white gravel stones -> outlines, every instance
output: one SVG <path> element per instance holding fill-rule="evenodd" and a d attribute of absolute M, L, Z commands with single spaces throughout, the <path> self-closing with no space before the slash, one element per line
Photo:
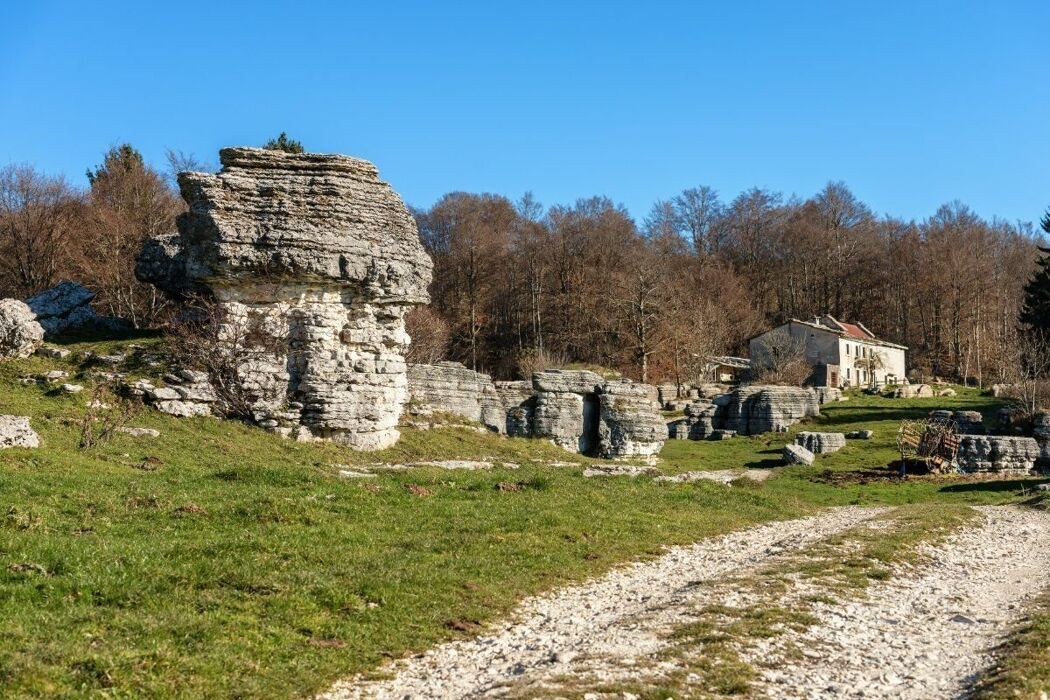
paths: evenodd
<path fill-rule="evenodd" d="M 619 464 L 603 464 L 591 466 L 583 470 L 583 476 L 588 478 L 599 477 L 628 476 L 626 477 L 649 476 L 655 476 L 659 475 L 659 471 L 652 467 L 643 467 Z"/>
<path fill-rule="evenodd" d="M 1021 614 L 1025 601 L 1045 588 L 1050 580 L 1050 514 L 1036 510 L 1007 507 L 980 507 L 985 523 L 958 531 L 939 546 L 923 548 L 930 562 L 917 568 L 899 568 L 891 580 L 871 587 L 865 600 L 837 605 L 818 604 L 813 612 L 821 622 L 800 634 L 788 634 L 750 652 L 750 660 L 768 665 L 763 674 L 766 695 L 777 698 L 836 698 L 849 697 L 909 699 L 956 697 L 966 692 L 975 675 L 993 665 L 992 651 Z M 814 652 L 800 657 L 777 654 L 787 643 Z"/>
<path fill-rule="evenodd" d="M 155 438 L 160 436 L 160 431 L 151 428 L 139 427 L 118 427 L 115 431 L 134 437 L 146 437 Z"/>
<path fill-rule="evenodd" d="M 81 385 L 69 383 L 65 383 L 60 386 L 58 390 L 62 393 L 67 394 L 76 394 L 81 393 L 85 388 Z"/>
<path fill-rule="evenodd" d="M 40 441 L 38 436 L 32 428 L 28 417 L 5 415 L 0 415 L 0 449 L 15 447 L 35 448 L 40 446 Z"/>
<path fill-rule="evenodd" d="M 589 666 L 597 654 L 629 659 L 651 653 L 662 644 L 658 633 L 668 628 L 668 614 L 677 622 L 685 606 L 701 602 L 706 591 L 695 582 L 716 580 L 745 567 L 758 566 L 781 553 L 797 549 L 844 530 L 880 512 L 876 509 L 852 507 L 827 511 L 815 517 L 770 524 L 708 540 L 690 546 L 670 548 L 660 559 L 628 565 L 614 570 L 596 580 L 525 600 L 509 621 L 478 638 L 443 644 L 421 655 L 396 662 L 383 669 L 393 674 L 390 679 L 368 682 L 356 677 L 339 683 L 320 697 L 335 700 L 362 698 L 473 698 L 497 695 Z"/>
<path fill-rule="evenodd" d="M 672 475 L 654 477 L 653 482 L 672 483 L 690 483 L 700 481 L 714 481 L 728 486 L 734 481 L 741 478 L 746 478 L 756 481 L 763 481 L 773 475 L 773 469 L 746 469 L 740 470 L 693 471 Z"/>

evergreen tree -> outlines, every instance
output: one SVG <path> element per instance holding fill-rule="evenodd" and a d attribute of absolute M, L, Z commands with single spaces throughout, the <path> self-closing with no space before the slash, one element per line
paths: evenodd
<path fill-rule="evenodd" d="M 270 150 L 277 150 L 295 154 L 303 153 L 304 149 L 301 143 L 296 140 L 289 139 L 286 133 L 282 131 L 277 139 L 270 139 L 262 148 Z"/>
<path fill-rule="evenodd" d="M 1045 255 L 1038 261 L 1038 269 L 1026 287 L 1024 304 L 1020 316 L 1021 322 L 1035 330 L 1050 332 L 1050 248 L 1040 246 L 1039 250 Z M 1041 221 L 1041 225 L 1044 231 L 1050 234 L 1050 208 Z"/>

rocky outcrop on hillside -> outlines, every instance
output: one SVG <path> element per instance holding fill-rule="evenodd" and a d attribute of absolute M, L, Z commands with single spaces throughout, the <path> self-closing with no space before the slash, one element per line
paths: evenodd
<path fill-rule="evenodd" d="M 1030 437 L 970 435 L 965 435 L 961 438 L 956 460 L 960 471 L 965 473 L 976 472 L 998 472 L 1010 474 L 1028 474 L 1033 471 L 1036 461 L 1040 456 L 1040 448 L 1035 439 Z"/>
<path fill-rule="evenodd" d="M 505 411 L 506 423 L 506 435 L 513 437 L 529 437 L 532 433 L 532 426 L 535 404 L 535 397 L 532 381 L 522 380 L 520 381 L 500 381 L 494 382 L 495 389 L 501 400 Z"/>
<path fill-rule="evenodd" d="M 481 423 L 495 432 L 505 433 L 507 428 L 507 413 L 502 401 L 489 375 L 473 371 L 458 362 L 440 362 L 434 365 L 417 364 L 408 366 L 408 381 L 410 400 L 407 411 L 414 416 L 426 416 L 438 412 L 451 413 L 467 419 Z"/>
<path fill-rule="evenodd" d="M 389 446 L 398 439 L 397 423 L 408 396 L 407 370 L 402 351 L 408 343 L 403 317 L 414 304 L 427 302 L 432 265 L 419 240 L 414 220 L 403 203 L 370 162 L 340 155 L 296 154 L 249 148 L 228 148 L 219 152 L 223 168 L 218 174 L 180 173 L 178 186 L 190 210 L 177 218 L 178 233 L 149 241 L 140 255 L 136 272 L 140 278 L 176 295 L 199 291 L 208 294 L 223 312 L 224 336 L 243 335 L 246 327 L 266 329 L 267 347 L 243 373 L 251 390 L 258 390 L 255 417 L 258 424 L 370 450 Z"/>
<path fill-rule="evenodd" d="M 926 384 L 906 384 L 900 386 L 893 391 L 893 398 L 925 398 L 934 396 L 934 392 L 931 386 Z"/>
<path fill-rule="evenodd" d="M 24 302 L 14 299 L 1 299 L 0 304 L 0 360 L 6 360 L 27 357 L 31 355 L 42 345 L 44 338 L 44 329 L 37 321 L 31 309 Z"/>
<path fill-rule="evenodd" d="M 956 424 L 956 428 L 959 433 L 966 434 L 984 434 L 986 431 L 983 422 L 983 417 L 981 413 L 977 411 L 967 410 L 958 410 L 954 411 L 941 409 L 943 410 L 935 410 L 930 412 L 930 418 L 942 420 L 951 420 Z"/>

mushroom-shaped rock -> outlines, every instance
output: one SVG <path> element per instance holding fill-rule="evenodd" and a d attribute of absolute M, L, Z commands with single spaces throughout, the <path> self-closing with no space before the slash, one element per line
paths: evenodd
<path fill-rule="evenodd" d="M 174 294 L 208 292 L 222 310 L 225 327 L 254 325 L 265 329 L 281 348 L 253 361 L 244 381 L 258 398 L 254 411 L 258 424 L 280 431 L 304 428 L 314 437 L 342 442 L 364 450 L 391 446 L 398 439 L 397 423 L 408 394 L 404 349 L 409 342 L 403 318 L 412 305 L 427 302 L 432 263 L 419 239 L 414 219 L 393 189 L 380 178 L 374 164 L 342 155 L 296 154 L 252 148 L 225 148 L 219 153 L 223 168 L 218 174 L 180 173 L 178 186 L 190 209 L 176 219 L 179 233 L 147 242 L 138 260 L 137 276 Z"/>

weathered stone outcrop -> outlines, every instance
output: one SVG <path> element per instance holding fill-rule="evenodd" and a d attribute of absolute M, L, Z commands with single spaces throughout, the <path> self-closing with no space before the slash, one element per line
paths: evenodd
<path fill-rule="evenodd" d="M 743 435 L 752 435 L 770 432 L 783 432 L 804 418 L 820 415 L 819 405 L 816 394 L 812 389 L 796 387 L 765 385 L 753 385 L 738 388 L 731 393 L 727 408 L 723 427 Z"/>
<path fill-rule="evenodd" d="M 137 380 L 124 386 L 125 394 L 140 398 L 143 402 L 161 412 L 176 417 L 208 416 L 217 410 L 218 398 L 207 375 L 202 372 L 182 369 L 164 375 L 165 386 L 156 386 L 148 380 Z M 262 427 L 277 428 L 277 423 Z"/>
<path fill-rule="evenodd" d="M 1040 455 L 1040 448 L 1035 439 L 1030 437 L 970 435 L 963 435 L 960 441 L 957 457 L 958 469 L 963 472 L 1002 472 L 1012 474 L 1027 474 L 1033 471 L 1036 461 Z"/>
<path fill-rule="evenodd" d="M 94 325 L 101 321 L 91 304 L 96 294 L 79 284 L 69 281 L 64 281 L 51 288 L 27 299 L 26 303 L 35 315 L 37 320 L 43 328 L 47 338 L 72 330 Z"/>
<path fill-rule="evenodd" d="M 537 437 L 549 439 L 565 449 L 583 454 L 594 453 L 598 447 L 598 432 L 600 420 L 600 408 L 596 390 L 604 381 L 602 377 L 592 372 L 581 370 L 546 370 L 534 373 L 532 380 L 533 387 L 536 392 L 531 434 Z"/>
<path fill-rule="evenodd" d="M 920 398 L 933 397 L 934 393 L 932 387 L 926 384 L 905 384 L 897 388 L 893 394 L 893 398 Z"/>
<path fill-rule="evenodd" d="M 39 447 L 40 443 L 39 437 L 32 428 L 28 417 L 24 417 L 8 415 L 0 415 L 0 449 L 16 447 L 33 448 Z"/>
<path fill-rule="evenodd" d="M 842 433 L 818 432 L 813 432 L 803 431 L 795 435 L 795 444 L 800 445 L 815 454 L 822 454 L 835 452 L 846 446 L 846 436 Z"/>
<path fill-rule="evenodd" d="M 685 417 L 671 422 L 668 427 L 671 438 L 701 440 L 729 434 L 753 435 L 768 432 L 783 432 L 804 418 L 820 415 L 817 393 L 812 389 L 766 385 L 741 386 L 730 393 L 718 395 L 710 399 L 697 399 L 685 407 Z"/>
<path fill-rule="evenodd" d="M 842 401 L 846 400 L 841 389 L 833 387 L 815 387 L 814 390 L 819 404 L 823 405 L 827 403 Z"/>
<path fill-rule="evenodd" d="M 28 357 L 34 353 L 44 340 L 44 329 L 37 321 L 31 309 L 24 302 L 13 299 L 1 299 L 0 304 L 0 360 L 5 360 Z"/>
<path fill-rule="evenodd" d="M 1042 466 L 1050 465 L 1050 412 L 1042 411 L 1035 414 L 1032 421 L 1032 429 L 1033 437 L 1039 445 L 1040 449 L 1040 461 Z"/>
<path fill-rule="evenodd" d="M 815 455 L 805 447 L 795 444 L 789 444 L 784 446 L 782 454 L 783 462 L 788 465 L 800 464 L 801 465 L 812 465 L 815 459 Z"/>
<path fill-rule="evenodd" d="M 667 438 L 667 428 L 652 397 L 654 393 L 651 386 L 623 380 L 606 380 L 595 373 L 582 370 L 547 370 L 534 373 L 532 383 L 535 393 L 531 425 L 531 435 L 548 439 L 565 449 L 583 454 L 599 454 L 606 457 L 649 456 L 658 453 Z"/>
<path fill-rule="evenodd" d="M 956 425 L 957 432 L 964 434 L 983 434 L 986 432 L 983 424 L 983 417 L 981 413 L 977 411 L 965 410 L 958 410 L 954 411 L 941 409 L 930 411 L 929 417 L 933 419 L 953 421 Z"/>
<path fill-rule="evenodd" d="M 607 458 L 657 455 L 668 438 L 668 429 L 653 399 L 649 386 L 624 380 L 608 382 L 597 388 L 600 407 L 599 454 Z"/>
<path fill-rule="evenodd" d="M 410 400 L 408 410 L 412 415 L 423 416 L 438 412 L 447 412 L 480 423 L 499 433 L 506 433 L 507 413 L 502 401 L 489 375 L 476 372 L 457 362 L 440 362 L 434 365 L 408 365 L 408 381 Z"/>
<path fill-rule="evenodd" d="M 500 398 L 504 408 L 506 417 L 506 435 L 513 437 L 529 437 L 532 433 L 532 424 L 535 405 L 535 397 L 532 381 L 500 381 L 494 382 L 495 389 Z"/>
<path fill-rule="evenodd" d="M 369 449 L 387 447 L 398 439 L 397 423 L 409 393 L 403 350 L 408 342 L 403 316 L 415 304 L 427 302 L 432 263 L 420 244 L 414 220 L 403 203 L 370 162 L 344 156 L 288 153 L 250 148 L 228 148 L 219 152 L 223 169 L 219 174 L 180 173 L 179 186 L 190 210 L 177 219 L 178 233 L 147 242 L 136 266 L 138 276 L 174 294 L 206 292 L 222 310 L 229 333 L 250 325 L 265 328 L 280 347 L 245 369 L 250 391 L 258 393 L 256 419 L 260 424 Z"/>

